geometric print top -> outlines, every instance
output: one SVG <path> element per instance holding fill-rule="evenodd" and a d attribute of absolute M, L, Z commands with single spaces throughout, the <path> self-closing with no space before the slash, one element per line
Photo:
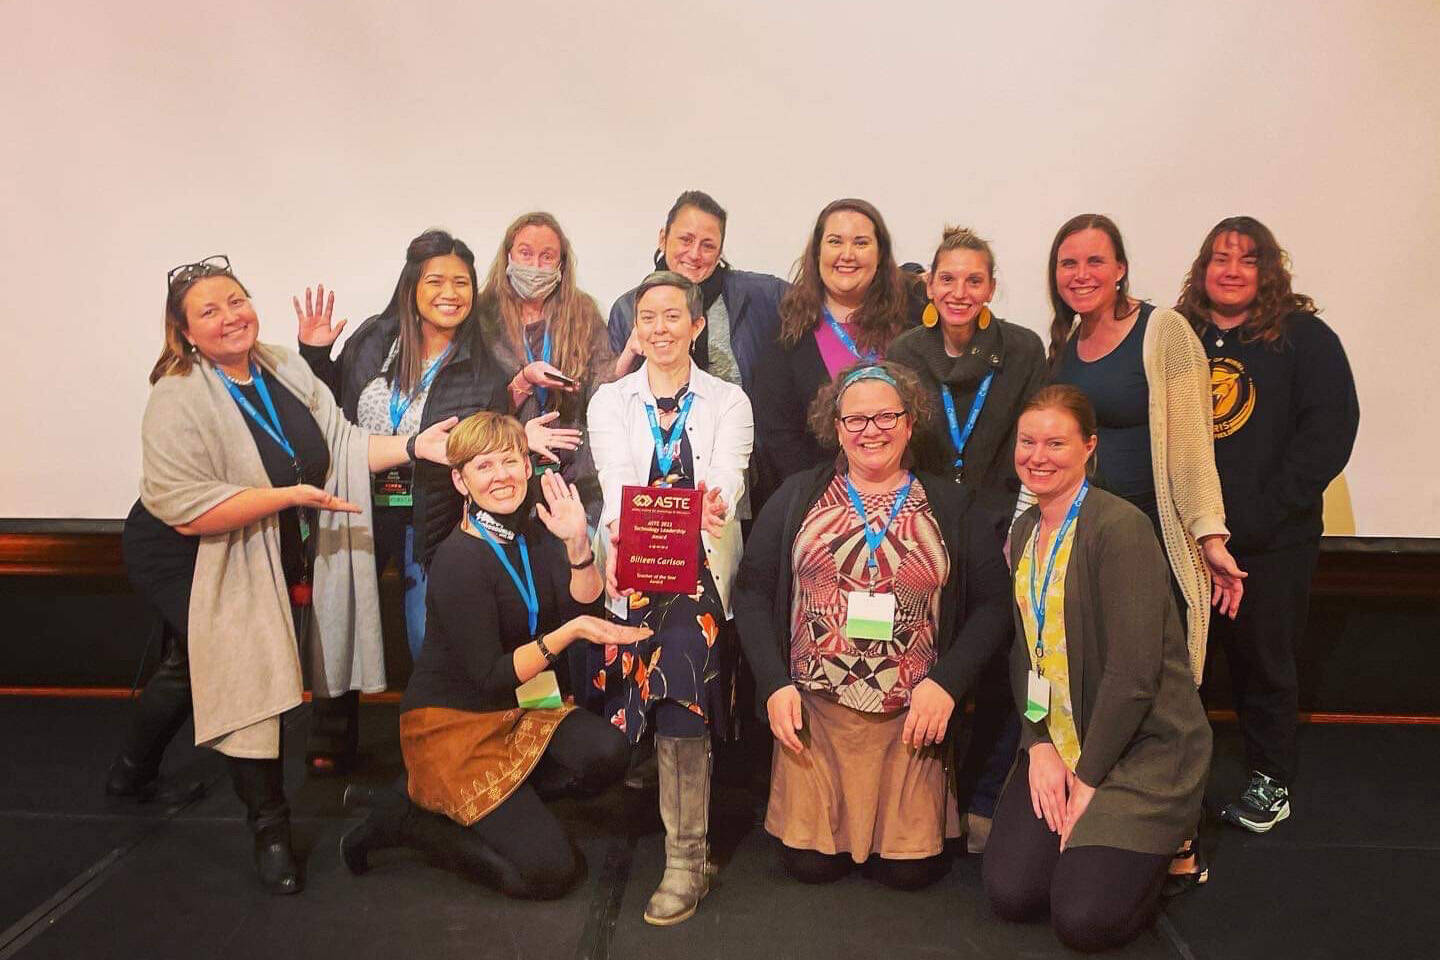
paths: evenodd
<path fill-rule="evenodd" d="M 831 696 L 843 705 L 862 712 L 891 713 L 908 708 L 913 687 L 927 676 L 935 661 L 940 592 L 949 575 L 949 556 L 923 487 L 917 480 L 876 554 L 874 592 L 896 595 L 896 622 L 889 640 L 850 639 L 845 632 L 848 592 L 871 589 L 867 542 L 849 496 L 845 475 L 838 473 L 804 518 L 792 551 L 792 614 L 790 656 L 791 678 L 800 689 Z M 879 530 L 893 507 L 898 491 L 861 495 L 870 530 Z"/>

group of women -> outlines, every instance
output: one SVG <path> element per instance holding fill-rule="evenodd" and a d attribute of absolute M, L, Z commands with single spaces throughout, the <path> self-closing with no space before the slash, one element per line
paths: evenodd
<path fill-rule="evenodd" d="M 1343 351 L 1308 299 L 1292 293 L 1283 251 L 1254 219 L 1223 220 L 1204 242 L 1175 311 L 1130 296 L 1120 231 L 1104 216 L 1077 216 L 1060 229 L 1050 251 L 1051 343 L 989 311 L 997 280 L 992 249 L 972 231 L 949 228 L 920 278 L 899 267 L 882 215 L 864 200 L 835 200 L 819 214 L 791 282 L 733 268 L 723 258 L 726 212 L 706 193 L 687 191 L 668 212 L 648 277 L 614 303 L 608 325 L 576 281 L 576 254 L 553 216 L 527 213 L 508 228 L 481 290 L 470 248 L 438 229 L 412 240 L 391 302 L 331 354 L 342 327 L 323 288 L 295 298 L 301 353 L 260 343 L 250 296 L 222 257 L 181 266 L 167 278 L 165 343 L 144 422 L 142 491 L 124 534 L 132 578 L 166 622 L 166 651 L 106 785 L 114 796 L 154 796 L 162 750 L 193 708 L 197 741 L 227 754 L 253 829 L 260 882 L 278 894 L 301 889 L 280 771 L 281 714 L 316 693 L 306 764 L 314 775 L 344 773 L 356 762 L 357 693 L 384 688 L 376 573 L 393 561 L 405 580 L 405 621 L 415 665 L 399 721 L 406 776 L 397 790 L 351 790 L 371 811 L 341 844 L 346 864 L 360 874 L 376 850 L 408 845 L 517 897 L 558 897 L 584 876 L 584 862 L 544 804 L 556 795 L 591 795 L 626 775 L 634 745 L 653 737 L 667 864 L 644 917 L 662 926 L 693 916 L 714 875 L 708 847 L 712 741 L 733 731 L 737 676 L 747 677 L 775 740 L 766 823 L 788 873 L 807 883 L 831 882 L 856 866 L 886 885 L 916 890 L 946 872 L 945 841 L 961 834 L 960 793 L 996 915 L 1017 920 L 1048 915 L 1064 942 L 1089 950 L 1125 942 L 1151 919 L 1162 890 L 1205 882 L 1195 838 L 1211 738 L 1198 695 L 1213 604 L 1233 675 L 1253 780 L 1225 818 L 1257 831 L 1285 818 L 1294 766 L 1294 645 L 1302 632 L 1324 487 L 1346 462 L 1359 414 Z M 632 486 L 693 488 L 702 506 L 694 592 L 639 592 L 617 581 L 622 493 Z M 969 695 L 977 702 L 963 758 L 954 735 Z"/>

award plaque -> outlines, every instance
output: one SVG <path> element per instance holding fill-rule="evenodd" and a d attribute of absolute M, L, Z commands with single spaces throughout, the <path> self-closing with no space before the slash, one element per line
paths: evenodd
<path fill-rule="evenodd" d="M 698 587 L 702 497 L 698 490 L 652 487 L 626 486 L 622 488 L 616 580 L 621 589 L 632 588 L 643 593 L 693 594 Z"/>

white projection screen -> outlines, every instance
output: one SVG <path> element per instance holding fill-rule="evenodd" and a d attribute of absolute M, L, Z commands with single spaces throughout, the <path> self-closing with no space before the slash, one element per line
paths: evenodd
<path fill-rule="evenodd" d="M 886 3 L 843 0 L 685 0 L 677 3 L 431 2 L 54 3 L 0 2 L 3 236 L 0 518 L 122 518 L 136 493 L 146 376 L 160 346 L 164 275 L 171 266 L 223 251 L 254 294 L 266 341 L 294 343 L 293 294 L 323 280 L 352 327 L 386 303 L 411 236 L 432 225 L 452 229 L 487 263 L 512 217 L 536 207 L 556 213 L 578 250 L 578 280 L 603 306 L 644 275 L 666 207 L 683 188 L 705 188 L 730 210 L 726 256 L 739 267 L 788 274 L 819 207 L 839 195 L 869 198 L 886 214 L 902 259 L 928 261 L 944 223 L 968 224 L 993 241 L 1001 277 L 995 312 L 1043 333 L 1048 324 L 1044 263 L 1054 229 L 1075 212 L 1107 212 L 1125 230 L 1135 293 L 1168 306 L 1206 230 L 1222 216 L 1246 212 L 1269 224 L 1292 255 L 1297 288 L 1314 296 L 1349 351 L 1363 408 L 1359 439 L 1346 474 L 1359 536 L 1440 537 L 1436 263 L 1440 240 L 1440 5 L 1433 0 L 1294 2 Z"/>

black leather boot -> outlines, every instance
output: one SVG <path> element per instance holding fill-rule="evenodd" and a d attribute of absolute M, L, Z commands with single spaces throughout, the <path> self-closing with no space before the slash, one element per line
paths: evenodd
<path fill-rule="evenodd" d="M 307 770 L 311 775 L 319 777 L 340 777 L 350 772 L 356 765 L 358 758 L 359 724 L 359 691 L 350 691 L 334 698 L 312 697 L 311 722 L 306 759 Z"/>
<path fill-rule="evenodd" d="M 294 857 L 291 841 L 289 808 L 283 789 L 283 770 L 279 759 L 258 759 L 227 757 L 236 792 L 247 808 L 247 820 L 254 836 L 254 860 L 259 882 L 269 893 L 280 895 L 299 893 L 303 888 L 303 881 Z"/>
<path fill-rule="evenodd" d="M 205 788 L 203 782 L 191 781 L 166 784 L 159 779 L 159 769 L 165 748 L 190 716 L 192 705 L 187 650 L 184 639 L 175 635 L 169 628 L 163 628 L 161 664 L 145 686 L 135 704 L 134 714 L 123 747 L 108 771 L 105 787 L 107 796 L 144 802 L 154 799 L 170 806 L 187 803 L 204 796 Z"/>
<path fill-rule="evenodd" d="M 368 856 L 372 852 L 405 844 L 405 820 L 411 804 L 404 792 L 404 778 L 400 786 L 376 788 L 353 784 L 346 788 L 343 801 L 346 808 L 369 807 L 370 812 L 364 821 L 347 831 L 340 839 L 340 855 L 351 873 L 358 876 L 369 870 Z"/>

